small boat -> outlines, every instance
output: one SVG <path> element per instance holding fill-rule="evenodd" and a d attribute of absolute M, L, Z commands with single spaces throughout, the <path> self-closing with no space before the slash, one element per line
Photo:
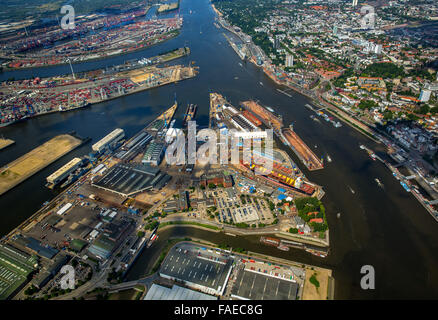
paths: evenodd
<path fill-rule="evenodd" d="M 377 178 L 375 178 L 375 180 L 379 187 L 383 188 L 384 186 L 382 182 L 381 184 L 381 181 Z"/>
<path fill-rule="evenodd" d="M 349 188 L 352 194 L 355 194 L 355 192 L 350 186 Z"/>
<path fill-rule="evenodd" d="M 328 162 L 332 162 L 332 160 L 330 156 L 328 154 L 327 156 L 327 160 Z"/>
<path fill-rule="evenodd" d="M 262 86 L 263 86 L 263 83 L 261 82 L 258 83 Z"/>
<path fill-rule="evenodd" d="M 341 213 L 337 213 L 337 218 L 339 219 L 341 215 Z"/>
<path fill-rule="evenodd" d="M 240 66 L 243 67 L 242 63 L 239 63 Z"/>
<path fill-rule="evenodd" d="M 280 250 L 285 251 L 289 251 L 289 247 L 284 245 L 279 245 L 277 248 Z"/>

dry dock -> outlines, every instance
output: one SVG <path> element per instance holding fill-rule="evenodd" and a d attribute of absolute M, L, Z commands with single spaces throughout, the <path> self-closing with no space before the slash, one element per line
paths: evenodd
<path fill-rule="evenodd" d="M 15 143 L 15 141 L 10 139 L 6 139 L 0 138 L 0 150 L 1 150 Z"/>
<path fill-rule="evenodd" d="M 53 162 L 82 144 L 82 140 L 67 134 L 63 134 L 55 137 L 17 159 L 0 169 L 0 196 L 28 178 Z"/>
<path fill-rule="evenodd" d="M 293 130 L 287 128 L 282 130 L 282 135 L 287 145 L 289 145 L 294 152 L 306 166 L 310 170 L 314 170 L 323 169 L 323 163 L 313 152 L 300 138 Z"/>
<path fill-rule="evenodd" d="M 276 116 L 271 112 L 254 101 L 245 101 L 241 103 L 245 108 L 246 109 L 254 114 L 266 125 L 273 128 L 274 130 L 279 131 L 283 126 L 283 124 L 282 119 Z"/>

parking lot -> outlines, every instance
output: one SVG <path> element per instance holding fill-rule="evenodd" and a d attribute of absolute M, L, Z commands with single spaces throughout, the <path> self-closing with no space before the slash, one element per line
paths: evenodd
<path fill-rule="evenodd" d="M 241 299 L 262 300 L 295 300 L 297 297 L 299 287 L 298 283 L 289 278 L 289 279 L 277 277 L 272 277 L 271 275 L 258 273 L 252 270 L 248 270 L 241 267 L 236 276 L 231 293 L 233 298 Z"/>
<path fill-rule="evenodd" d="M 214 251 L 206 248 L 204 250 L 200 247 L 190 244 L 182 244 L 173 247 L 161 265 L 160 274 L 162 276 L 186 282 L 190 286 L 198 286 L 201 290 L 213 292 L 220 292 L 223 288 L 230 270 L 232 262 L 228 257 L 218 254 Z"/>

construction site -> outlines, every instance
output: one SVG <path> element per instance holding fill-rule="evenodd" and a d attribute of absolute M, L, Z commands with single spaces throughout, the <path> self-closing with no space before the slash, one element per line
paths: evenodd
<path fill-rule="evenodd" d="M 68 134 L 64 134 L 55 137 L 21 157 L 8 164 L 0 170 L 0 196 L 6 192 L 39 171 L 64 155 L 68 153 L 82 144 L 83 140 Z"/>

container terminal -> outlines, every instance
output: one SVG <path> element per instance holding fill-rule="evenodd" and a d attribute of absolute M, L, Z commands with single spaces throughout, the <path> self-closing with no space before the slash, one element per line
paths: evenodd
<path fill-rule="evenodd" d="M 63 30 L 58 27 L 48 31 L 34 30 L 30 36 L 15 38 L 1 39 L 2 48 L 0 56 L 7 60 L 3 65 L 6 70 L 11 69 L 39 67 L 87 61 L 117 55 L 124 54 L 143 49 L 174 37 L 178 34 L 182 24 L 182 18 L 177 17 L 165 19 L 146 20 L 137 20 L 146 14 L 148 10 L 141 10 L 130 14 L 123 14 L 119 16 L 105 17 L 82 23 L 78 23 L 74 30 Z"/>
<path fill-rule="evenodd" d="M 143 66 L 113 73 L 111 72 L 93 76 L 89 73 L 83 78 L 78 78 L 74 75 L 65 77 L 57 77 L 44 79 L 36 78 L 32 81 L 21 81 L 3 82 L 0 88 L 0 95 L 2 96 L 0 116 L 0 126 L 5 126 L 24 119 L 53 112 L 67 111 L 85 107 L 108 100 L 118 98 L 130 94 L 195 77 L 197 73 L 197 68 L 193 66 L 174 65 L 169 67 Z M 174 54 L 178 57 L 187 51 L 183 49 Z"/>

